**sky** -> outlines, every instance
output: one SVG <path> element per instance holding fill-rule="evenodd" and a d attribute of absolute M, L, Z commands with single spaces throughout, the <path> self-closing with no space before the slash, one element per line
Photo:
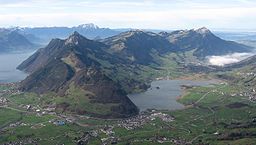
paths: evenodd
<path fill-rule="evenodd" d="M 74 26 L 87 23 L 93 23 L 101 27 L 120 28 L 158 29 L 172 30 L 175 29 L 189 29 L 203 27 L 218 30 L 247 30 L 256 31 L 256 0 L 216 0 L 212 1 L 208 0 L 0 0 L 0 27 L 6 27 L 19 26 L 24 27 L 53 26 Z"/>

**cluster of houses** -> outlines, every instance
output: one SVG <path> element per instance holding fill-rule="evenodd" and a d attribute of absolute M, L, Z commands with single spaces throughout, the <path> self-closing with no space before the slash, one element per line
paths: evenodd
<path fill-rule="evenodd" d="M 101 142 L 102 145 L 117 144 L 119 140 L 120 139 L 114 136 L 115 132 L 113 131 L 114 127 L 114 126 L 109 125 L 105 125 L 103 128 L 99 129 L 86 132 L 78 139 L 77 140 L 77 144 L 80 145 L 88 144 L 90 139 L 93 138 L 99 138 L 99 134 L 103 133 L 104 134 L 105 134 L 103 138 L 100 138 Z"/>
<path fill-rule="evenodd" d="M 252 89 L 250 93 L 249 92 L 249 96 L 248 96 L 250 101 L 256 101 L 256 89 Z"/>
<path fill-rule="evenodd" d="M 165 122 L 170 122 L 174 121 L 174 118 L 171 116 L 167 114 L 160 112 L 158 112 L 154 110 L 152 110 L 150 114 L 146 113 L 148 112 L 142 113 L 141 114 L 134 117 L 122 120 L 121 119 L 118 123 L 118 127 L 122 127 L 128 130 L 131 130 L 142 127 L 145 124 L 150 122 L 151 121 L 156 120 L 154 119 L 158 118 Z"/>
<path fill-rule="evenodd" d="M 53 121 L 52 123 L 57 126 L 62 126 L 66 124 L 67 123 L 63 120 L 55 120 L 57 121 Z"/>
<path fill-rule="evenodd" d="M 97 130 L 94 130 L 86 132 L 81 136 L 83 137 L 78 138 L 77 141 L 77 145 L 83 145 L 88 144 L 90 138 L 93 137 L 95 138 L 98 137 L 98 133 L 99 134 Z"/>
<path fill-rule="evenodd" d="M 252 72 L 245 73 L 239 72 L 237 74 L 244 77 L 256 77 L 256 73 Z"/>
<path fill-rule="evenodd" d="M 58 115 L 58 119 L 53 119 L 48 121 L 48 122 L 53 124 L 57 126 L 62 126 L 67 124 L 68 123 L 74 123 L 75 119 L 74 117 L 69 117 L 65 115 Z"/>
<path fill-rule="evenodd" d="M 33 105 L 29 104 L 25 105 L 23 104 L 19 106 L 21 108 L 29 112 L 34 112 L 38 115 L 37 116 L 47 115 L 45 114 L 52 115 L 56 115 L 55 109 L 57 108 L 55 107 L 50 106 L 46 108 L 42 108 L 38 105 Z"/>
<path fill-rule="evenodd" d="M 117 144 L 118 140 L 118 138 L 112 136 L 110 137 L 103 138 L 101 139 L 102 145 L 116 144 Z"/>
<path fill-rule="evenodd" d="M 131 130 L 142 127 L 147 123 L 149 123 L 158 118 L 165 122 L 170 122 L 174 121 L 174 118 L 171 116 L 167 114 L 153 110 L 150 112 L 144 112 L 134 117 L 126 119 L 119 120 L 117 125 L 106 125 L 102 127 L 99 129 L 91 131 L 84 135 L 79 139 L 77 140 L 78 144 L 87 143 L 91 137 L 98 138 L 100 134 L 104 133 L 104 137 L 100 139 L 102 144 L 103 145 L 113 144 L 117 144 L 120 140 L 119 138 L 115 136 L 114 128 L 117 127 L 125 128 L 127 130 Z M 160 143 L 172 142 L 171 141 L 171 140 L 167 138 L 163 137 L 159 137 L 156 139 L 153 140 Z"/>
<path fill-rule="evenodd" d="M 234 96 L 247 97 L 249 97 L 247 98 L 251 101 L 256 101 L 256 89 L 251 89 L 251 91 L 243 92 L 236 93 L 230 94 L 232 97 Z"/>
<path fill-rule="evenodd" d="M 6 98 L 2 97 L 0 97 L 0 105 L 6 105 L 8 101 Z"/>
<path fill-rule="evenodd" d="M 110 125 L 104 125 L 106 126 L 101 129 L 100 130 L 100 131 L 108 136 L 114 135 L 114 130 L 113 132 L 114 126 Z"/>
<path fill-rule="evenodd" d="M 153 113 L 148 117 L 152 120 L 156 120 L 154 119 L 159 118 L 163 121 L 166 122 L 170 122 L 174 121 L 174 118 L 171 116 L 167 114 L 160 112 L 154 112 L 156 113 Z"/>
<path fill-rule="evenodd" d="M 89 143 L 89 141 L 90 137 L 91 137 L 89 133 L 88 132 L 84 134 L 81 138 L 77 139 L 76 143 L 77 141 L 77 145 L 85 145 Z"/>
<path fill-rule="evenodd" d="M 102 145 L 117 144 L 117 143 L 119 139 L 120 138 L 118 138 L 114 136 L 115 134 L 114 130 L 113 132 L 114 126 L 112 125 L 105 125 L 104 127 L 99 130 L 99 132 L 103 133 L 108 137 L 101 138 Z"/>
<path fill-rule="evenodd" d="M 120 120 L 118 123 L 118 127 L 120 127 L 124 128 L 128 130 L 132 130 L 143 126 L 145 124 L 149 122 L 151 120 L 147 117 L 149 116 L 145 114 L 140 114 L 136 116 L 131 118 Z"/>
<path fill-rule="evenodd" d="M 1 90 L 0 94 L 1 93 L 2 94 L 10 95 L 11 93 L 13 95 L 20 94 L 20 92 L 17 88 L 16 90 L 17 86 L 17 84 L 15 83 L 9 83 L 5 84 L 0 84 L 0 87 L 5 87 L 9 89 L 5 89 Z"/>
<path fill-rule="evenodd" d="M 156 142 L 160 144 L 172 144 L 183 145 L 188 144 L 185 140 L 180 138 L 176 139 L 172 139 L 164 136 L 160 136 L 156 135 L 156 136 L 150 138 L 142 139 L 136 139 L 132 141 L 135 142 Z"/>

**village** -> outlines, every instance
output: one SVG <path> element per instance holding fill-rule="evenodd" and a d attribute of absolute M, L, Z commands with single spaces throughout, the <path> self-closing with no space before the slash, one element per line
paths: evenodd
<path fill-rule="evenodd" d="M 7 108 L 19 111 L 23 113 L 29 114 L 33 114 L 39 117 L 46 115 L 52 115 L 56 116 L 56 117 L 45 122 L 38 123 L 34 124 L 27 123 L 20 121 L 15 122 L 11 123 L 0 130 L 2 131 L 13 128 L 25 126 L 29 127 L 33 129 L 38 129 L 46 126 L 50 123 L 57 127 L 60 126 L 64 126 L 70 124 L 75 124 L 81 126 L 83 126 L 79 123 L 79 119 L 93 119 L 92 117 L 84 116 L 83 117 L 64 114 L 60 114 L 55 112 L 56 106 L 52 105 L 42 108 L 38 105 L 34 104 L 20 104 L 15 107 L 11 105 L 13 103 L 7 98 L 8 94 L 16 94 L 21 93 L 14 88 L 16 88 L 15 84 L 8 84 L 8 87 L 13 89 L 4 89 L 0 91 L 0 108 Z M 77 144 L 84 144 L 89 143 L 90 139 L 102 137 L 100 139 L 103 145 L 112 144 L 116 144 L 121 140 L 115 134 L 115 128 L 123 128 L 128 131 L 130 130 L 134 130 L 139 128 L 143 128 L 145 124 L 149 124 L 155 126 L 154 120 L 159 119 L 164 122 L 169 123 L 174 121 L 174 117 L 156 110 L 149 110 L 142 112 L 138 115 L 130 118 L 116 120 L 116 123 L 109 125 L 105 125 L 93 130 L 85 132 L 82 136 L 76 139 Z M 165 137 L 158 137 L 154 138 L 149 138 L 148 141 L 155 141 L 159 143 L 170 142 L 174 142 L 174 140 L 169 139 Z M 11 142 L 9 145 L 25 143 L 32 143 L 37 142 L 32 139 L 29 139 L 16 142 Z M 105 136 L 101 137 L 103 133 Z M 135 142 L 139 140 L 134 140 Z"/>
<path fill-rule="evenodd" d="M 139 128 L 143 128 L 146 123 L 150 124 L 154 126 L 155 125 L 153 122 L 154 120 L 159 119 L 165 122 L 169 122 L 167 123 L 174 121 L 174 118 L 171 116 L 167 114 L 160 112 L 156 110 L 147 110 L 149 111 L 142 112 L 138 115 L 137 116 L 125 119 L 121 119 L 117 121 L 117 124 L 109 125 L 104 125 L 104 127 L 88 132 L 82 137 L 78 140 L 78 145 L 79 143 L 81 144 L 89 142 L 89 139 L 94 137 L 98 137 L 99 135 L 103 133 L 103 134 L 108 137 L 101 138 L 102 145 L 115 144 L 117 144 L 120 140 L 119 138 L 115 136 L 115 132 L 114 129 L 117 128 L 123 128 L 127 130 L 134 130 Z M 165 137 L 158 137 L 154 138 L 149 138 L 148 141 L 154 141 L 159 143 L 172 142 L 178 142 L 177 140 L 169 139 Z M 138 142 L 140 140 L 134 140 L 134 142 Z"/>
<path fill-rule="evenodd" d="M 154 126 L 155 124 L 152 122 L 156 119 L 159 119 L 167 123 L 174 121 L 173 117 L 167 114 L 160 112 L 156 110 L 153 110 L 149 112 L 143 112 L 140 114 L 136 116 L 131 118 L 123 119 L 118 120 L 116 124 L 110 125 L 104 125 L 104 126 L 88 132 L 84 133 L 84 135 L 79 138 L 77 138 L 77 144 L 83 144 L 87 143 L 91 140 L 89 139 L 98 138 L 104 134 L 104 138 L 100 138 L 102 145 L 114 144 L 117 144 L 119 140 L 121 139 L 117 137 L 116 138 L 114 129 L 117 128 L 123 128 L 127 130 L 134 130 L 138 128 L 143 128 L 145 124 L 149 123 L 150 124 Z M 49 120 L 48 123 L 52 123 L 56 126 L 63 126 L 69 124 L 75 124 L 80 125 L 77 121 L 77 117 L 68 116 L 59 114 L 57 119 L 55 119 Z M 16 122 L 18 123 L 10 124 L 9 128 L 10 127 L 25 126 L 31 126 L 31 128 L 37 128 L 44 127 L 47 123 L 47 122 L 43 123 L 34 124 L 34 125 L 29 124 L 25 124 L 21 122 Z M 165 137 L 159 137 L 155 138 L 151 138 L 147 140 L 155 141 L 159 143 L 172 142 L 178 142 L 177 140 L 169 139 Z M 89 117 L 86 118 L 90 119 Z"/>
<path fill-rule="evenodd" d="M 7 83 L 1 84 L 0 82 L 0 88 L 9 88 L 7 89 L 0 89 L 0 96 L 5 95 L 13 95 L 21 93 L 20 92 L 17 88 L 17 83 Z"/>
<path fill-rule="evenodd" d="M 122 119 L 117 119 L 113 121 L 114 123 L 102 125 L 94 125 L 86 124 L 89 126 L 94 128 L 89 131 L 85 130 L 80 136 L 75 138 L 74 142 L 79 145 L 88 144 L 93 140 L 99 140 L 102 145 L 117 144 L 123 140 L 118 136 L 119 132 L 116 132 L 120 129 L 130 132 L 140 129 L 144 129 L 145 126 L 158 127 L 161 129 L 164 128 L 171 130 L 172 124 L 175 120 L 175 118 L 164 111 L 161 111 L 152 109 L 140 113 L 140 114 L 133 117 Z M 86 126 L 79 121 L 84 120 L 89 120 L 100 119 L 84 115 L 82 116 L 77 115 L 57 113 L 56 110 L 56 105 L 52 104 L 46 105 L 43 107 L 39 104 L 18 104 L 15 107 L 12 102 L 8 97 L 9 95 L 13 95 L 21 93 L 16 89 L 17 85 L 10 83 L 6 89 L 0 89 L 0 108 L 6 108 L 16 110 L 23 113 L 28 114 L 32 114 L 38 117 L 49 115 L 51 115 L 55 117 L 44 122 L 34 123 L 26 123 L 21 121 L 13 122 L 1 129 L 3 131 L 14 128 L 19 127 L 28 127 L 36 130 L 47 126 L 52 125 L 57 128 L 71 125 L 76 125 L 82 127 L 82 128 Z M 234 97 L 239 96 L 248 98 L 248 100 L 252 101 L 256 101 L 256 88 L 250 88 L 246 90 L 230 92 L 220 91 L 218 89 L 214 89 L 207 93 L 202 96 L 202 98 L 207 94 L 211 92 L 221 94 L 219 95 L 232 96 Z M 166 136 L 160 136 L 156 134 L 154 137 L 152 137 L 141 139 L 135 139 L 130 142 L 156 142 L 160 144 L 166 143 L 183 144 L 188 143 L 182 139 L 173 138 Z M 16 142 L 12 142 L 8 145 L 27 143 L 33 144 L 37 141 L 31 138 L 32 139 L 21 140 Z M 256 76 L 254 73 L 246 73 L 245 76 Z M 184 85 L 183 87 L 185 90 L 193 87 Z M 221 83 L 221 85 L 226 85 L 225 83 Z M 160 125 L 156 122 L 161 122 Z M 157 90 L 161 88 L 156 87 Z M 5 88 L 5 86 L 1 87 Z"/>

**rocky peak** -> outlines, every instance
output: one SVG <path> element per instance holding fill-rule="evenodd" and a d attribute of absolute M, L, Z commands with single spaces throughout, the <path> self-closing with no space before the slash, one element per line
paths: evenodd
<path fill-rule="evenodd" d="M 167 37 L 171 34 L 170 33 L 163 31 L 161 32 L 158 33 L 158 34 L 163 37 Z"/>
<path fill-rule="evenodd" d="M 133 29 L 127 32 L 134 33 L 144 33 L 144 31 L 140 29 Z"/>
<path fill-rule="evenodd" d="M 78 26 L 78 28 L 87 29 L 98 29 L 100 28 L 96 25 L 92 23 L 87 23 L 89 24 L 82 24 Z"/>
<path fill-rule="evenodd" d="M 200 28 L 194 31 L 197 33 L 204 35 L 210 34 L 212 32 L 210 30 L 205 27 L 201 27 L 203 28 Z"/>
<path fill-rule="evenodd" d="M 205 27 L 201 27 L 203 28 L 195 29 L 187 30 L 183 30 L 173 31 L 171 34 L 172 36 L 181 37 L 195 36 L 195 34 L 199 35 L 203 37 L 204 37 L 208 36 L 213 35 L 210 30 Z"/>
<path fill-rule="evenodd" d="M 143 31 L 138 29 L 134 29 L 127 31 L 122 34 L 128 35 L 132 35 L 139 34 L 143 33 Z"/>
<path fill-rule="evenodd" d="M 82 41 L 84 41 L 89 40 L 83 36 L 76 31 L 72 33 L 65 41 L 65 45 L 69 44 L 73 44 L 77 45 Z"/>
<path fill-rule="evenodd" d="M 125 37 L 123 38 L 134 37 L 138 37 L 150 35 L 152 36 L 154 34 L 149 33 L 139 29 L 134 29 L 129 31 L 128 31 L 121 34 L 121 36 Z"/>
<path fill-rule="evenodd" d="M 81 34 L 76 31 L 75 31 L 69 36 L 72 37 L 78 37 L 76 38 L 80 37 L 83 37 Z"/>

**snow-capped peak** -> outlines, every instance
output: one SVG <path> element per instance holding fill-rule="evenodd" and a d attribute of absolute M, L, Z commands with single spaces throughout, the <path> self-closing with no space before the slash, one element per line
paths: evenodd
<path fill-rule="evenodd" d="M 197 29 L 196 32 L 201 34 L 205 34 L 210 33 L 210 30 L 205 27 L 204 27 Z"/>
<path fill-rule="evenodd" d="M 89 29 L 98 29 L 100 28 L 96 25 L 92 23 L 87 23 L 89 24 L 82 24 L 78 26 L 78 28 Z"/>

